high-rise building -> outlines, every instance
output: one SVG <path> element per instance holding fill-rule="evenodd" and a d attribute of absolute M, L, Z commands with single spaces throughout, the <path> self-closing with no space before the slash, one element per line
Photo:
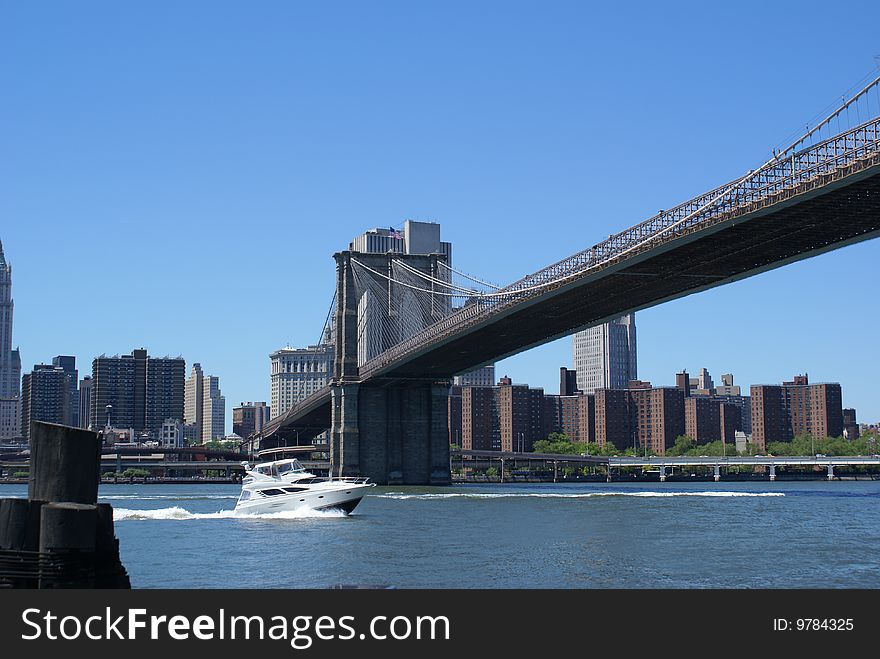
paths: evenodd
<path fill-rule="evenodd" d="M 577 373 L 577 388 L 584 393 L 593 394 L 599 389 L 626 389 L 630 380 L 637 380 L 637 351 L 635 314 L 631 313 L 603 324 L 580 331 L 573 335 L 573 358 L 574 368 Z"/>
<path fill-rule="evenodd" d="M 578 412 L 579 426 L 580 424 L 578 440 L 584 443 L 596 443 L 596 398 L 595 394 L 578 394 L 578 400 L 579 408 Z"/>
<path fill-rule="evenodd" d="M 31 421 L 38 421 L 69 425 L 70 413 L 69 381 L 63 367 L 45 364 L 34 365 L 32 372 L 24 375 L 22 379 L 22 409 L 21 416 L 23 437 L 29 438 Z"/>
<path fill-rule="evenodd" d="M 0 243 L 0 439 L 22 437 L 20 418 L 21 359 L 19 349 L 12 349 L 13 319 L 14 304 L 12 298 L 12 266 L 6 261 L 1 240 Z"/>
<path fill-rule="evenodd" d="M 581 399 L 587 397 L 576 395 L 549 395 L 545 394 L 543 415 L 544 425 L 543 437 L 547 437 L 551 433 L 564 433 L 572 442 L 582 442 L 586 441 L 582 435 L 582 425 L 580 417 L 582 407 Z"/>
<path fill-rule="evenodd" d="M 462 402 L 462 387 L 454 385 L 450 387 L 448 400 L 447 417 L 447 423 L 450 445 L 454 445 L 461 448 L 462 434 L 463 413 Z"/>
<path fill-rule="evenodd" d="M 376 228 L 363 233 L 352 240 L 349 247 L 353 251 L 366 253 L 443 254 L 446 258 L 447 272 L 437 274 L 440 278 L 451 282 L 452 256 L 452 243 L 440 240 L 440 224 L 436 223 L 406 220 L 402 231 L 392 228 Z M 454 377 L 453 384 L 464 387 L 469 386 L 495 386 L 495 372 L 494 363 Z M 369 318 L 371 301 L 366 295 L 358 314 L 363 317 L 359 320 L 365 333 L 369 333 L 375 321 Z M 371 348 L 366 344 L 361 347 L 360 363 L 367 361 L 379 348 Z"/>
<path fill-rule="evenodd" d="M 80 428 L 79 411 L 78 371 L 76 367 L 76 360 L 75 356 L 64 356 L 60 355 L 52 358 L 52 364 L 63 369 L 68 379 L 70 400 L 69 409 L 70 410 L 69 417 L 64 424 Z"/>
<path fill-rule="evenodd" d="M 714 388 L 713 393 L 717 396 L 737 396 L 741 395 L 741 390 L 739 386 L 734 384 L 734 378 L 732 374 L 724 374 L 721 376 L 722 384 Z"/>
<path fill-rule="evenodd" d="M 501 433 L 498 409 L 498 395 L 496 387 L 463 387 L 461 391 L 461 440 L 460 447 L 464 450 L 486 450 L 501 451 Z"/>
<path fill-rule="evenodd" d="M 752 443 L 764 450 L 767 443 L 775 441 L 790 441 L 795 437 L 807 435 L 817 438 L 842 436 L 844 427 L 841 388 L 839 383 L 809 384 L 807 375 L 799 375 L 781 385 L 755 385 L 751 386 Z"/>
<path fill-rule="evenodd" d="M 656 387 L 649 389 L 634 389 L 630 391 L 633 403 L 634 427 L 636 431 L 636 446 L 654 451 L 658 455 L 665 455 L 665 449 L 673 446 L 677 437 L 685 433 L 684 398 L 680 389 L 673 387 Z"/>
<path fill-rule="evenodd" d="M 329 383 L 333 366 L 333 345 L 315 345 L 303 349 L 283 348 L 271 353 L 271 392 L 270 405 L 273 418 L 283 414 L 292 407 Z"/>
<path fill-rule="evenodd" d="M 20 396 L 6 397 L 0 398 L 0 439 L 11 439 L 21 437 L 20 409 L 21 405 Z"/>
<path fill-rule="evenodd" d="M 546 438 L 544 427 L 544 393 L 542 388 L 532 388 L 524 384 L 515 384 L 506 376 L 499 380 L 497 405 L 499 417 L 501 451 L 531 452 L 534 442 Z"/>
<path fill-rule="evenodd" d="M 700 444 L 718 441 L 722 439 L 721 403 L 716 399 L 706 396 L 684 397 L 685 425 L 685 434 Z"/>
<path fill-rule="evenodd" d="M 219 377 L 213 376 L 205 376 L 205 390 L 203 398 L 204 412 L 203 440 L 208 441 L 215 439 L 222 439 L 226 436 L 225 415 L 225 398 L 222 394 L 219 385 Z"/>
<path fill-rule="evenodd" d="M 595 442 L 601 445 L 612 444 L 621 451 L 631 448 L 638 450 L 650 450 L 659 455 L 664 455 L 666 449 L 672 446 L 679 435 L 685 434 L 684 392 L 678 387 L 652 387 L 646 382 L 633 382 L 629 389 L 599 389 L 595 395 Z"/>
<path fill-rule="evenodd" d="M 580 390 L 578 389 L 577 382 L 577 374 L 576 370 L 568 369 L 564 367 L 560 367 L 560 375 L 559 396 L 569 396 L 578 394 Z"/>
<path fill-rule="evenodd" d="M 727 427 L 732 423 L 736 426 L 735 430 L 741 430 L 748 434 L 752 433 L 751 420 L 751 401 L 749 396 L 742 396 L 740 387 L 734 384 L 734 378 L 732 374 L 725 374 L 721 376 L 722 384 L 716 387 L 707 369 L 701 367 L 698 378 L 690 378 L 685 370 L 676 374 L 676 387 L 683 391 L 685 398 L 693 396 L 698 397 L 710 397 L 722 404 L 734 405 L 739 410 L 738 415 L 739 421 L 733 422 L 734 417 L 732 412 L 728 412 L 726 419 Z"/>
<path fill-rule="evenodd" d="M 594 393 L 595 419 L 595 442 L 601 445 L 612 444 L 621 451 L 631 448 L 636 448 L 633 425 L 633 402 L 629 390 L 623 389 L 599 389 Z"/>
<path fill-rule="evenodd" d="M 100 355 L 93 360 L 92 370 L 93 390 L 90 423 L 94 430 L 106 426 L 107 406 L 111 406 L 111 424 L 116 427 L 131 428 L 137 433 L 147 433 L 159 438 L 165 419 L 184 419 L 184 395 L 185 361 L 182 357 L 151 358 L 145 349 L 135 349 L 131 355 L 113 356 Z"/>
<path fill-rule="evenodd" d="M 690 379 L 688 374 L 686 370 L 684 370 L 676 374 L 676 388 L 680 389 L 683 393 L 686 398 L 690 396 L 691 389 L 690 388 Z"/>
<path fill-rule="evenodd" d="M 452 243 L 440 241 L 440 225 L 436 223 L 406 220 L 402 232 L 393 228 L 386 229 L 378 228 L 368 231 L 352 240 L 350 244 L 350 250 L 365 253 L 385 253 L 390 252 L 410 254 L 427 254 L 440 253 L 445 255 L 447 265 L 452 267 Z"/>
<path fill-rule="evenodd" d="M 742 396 L 737 394 L 731 395 L 723 395 L 717 394 L 713 397 L 723 404 L 732 405 L 738 409 L 740 421 L 738 429 L 750 435 L 752 432 L 752 413 L 751 400 L 750 396 Z M 740 389 L 737 385 L 735 389 Z"/>
<path fill-rule="evenodd" d="M 185 383 L 184 422 L 187 426 L 193 426 L 191 437 L 198 443 L 205 443 L 215 439 L 222 439 L 225 435 L 225 398 L 221 394 L 218 376 L 205 375 L 199 363 L 195 363 L 192 367 L 190 376 Z"/>
<path fill-rule="evenodd" d="M 726 444 L 735 445 L 736 433 L 742 431 L 742 409 L 739 405 L 721 402 L 719 399 L 720 407 L 720 417 L 721 439 Z"/>
<path fill-rule="evenodd" d="M 184 409 L 183 421 L 187 429 L 187 440 L 195 444 L 202 443 L 202 431 L 204 424 L 204 407 L 203 403 L 204 389 L 204 374 L 199 363 L 195 363 L 191 368 L 190 375 L 185 382 Z"/>
<path fill-rule="evenodd" d="M 252 434 L 260 432 L 265 424 L 270 420 L 270 407 L 264 402 L 243 402 L 237 407 L 233 408 L 233 433 L 244 439 L 248 438 Z"/>
<path fill-rule="evenodd" d="M 455 376 L 453 380 L 453 384 L 460 387 L 469 386 L 494 386 L 495 382 L 495 365 L 491 364 L 460 375 Z"/>
<path fill-rule="evenodd" d="M 80 427 L 88 429 L 90 425 L 90 411 L 92 407 L 93 381 L 92 376 L 85 376 L 80 380 L 79 387 L 79 395 L 78 399 L 79 405 L 79 415 Z"/>

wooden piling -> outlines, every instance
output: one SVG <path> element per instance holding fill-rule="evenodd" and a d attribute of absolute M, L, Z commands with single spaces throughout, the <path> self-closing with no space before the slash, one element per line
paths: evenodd
<path fill-rule="evenodd" d="M 23 588 L 130 588 L 130 580 L 119 558 L 119 543 L 114 534 L 112 506 L 97 503 L 100 472 L 101 438 L 97 433 L 75 428 L 33 421 L 30 431 L 31 462 L 27 499 L 0 499 L 0 586 Z"/>
<path fill-rule="evenodd" d="M 41 564 L 39 588 L 93 588 L 95 583 L 95 571 L 94 560 L 96 541 L 97 509 L 95 505 L 65 502 L 52 502 L 44 505 L 41 512 L 39 549 Z"/>
<path fill-rule="evenodd" d="M 81 429 L 36 421 L 31 423 L 30 434 L 30 471 L 27 498 L 46 501 L 81 503 L 94 505 L 97 500 L 100 475 L 101 439 L 97 433 Z"/>
<path fill-rule="evenodd" d="M 7 498 L 0 500 L 0 549 L 7 550 L 18 550 L 37 551 L 39 543 L 40 511 L 43 502 L 24 499 Z"/>

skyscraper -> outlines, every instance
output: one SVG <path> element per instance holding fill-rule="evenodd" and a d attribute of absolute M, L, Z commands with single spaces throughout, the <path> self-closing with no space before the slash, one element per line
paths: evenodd
<path fill-rule="evenodd" d="M 143 348 L 134 350 L 131 355 L 109 357 L 104 355 L 94 358 L 92 368 L 93 390 L 90 422 L 93 429 L 103 428 L 107 422 L 106 410 L 108 405 L 112 406 L 111 422 L 114 427 L 131 428 L 136 432 L 146 432 L 159 438 L 165 419 L 182 419 L 184 411 L 184 394 L 185 360 L 181 357 L 151 358 Z"/>
<path fill-rule="evenodd" d="M 68 376 L 63 367 L 45 364 L 34 365 L 32 372 L 24 375 L 22 379 L 22 404 L 21 409 L 22 433 L 25 438 L 29 438 L 30 426 L 31 421 L 41 421 L 58 424 L 69 425 L 70 419 L 70 393 Z"/>
<path fill-rule="evenodd" d="M 79 424 L 81 428 L 89 428 L 90 424 L 90 412 L 92 405 L 93 380 L 91 376 L 84 376 L 79 384 Z"/>
<path fill-rule="evenodd" d="M 70 399 L 69 406 L 69 418 L 63 423 L 75 427 L 80 427 L 79 415 L 78 371 L 76 367 L 76 360 L 75 356 L 64 356 L 60 355 L 52 358 L 52 365 L 63 369 L 68 380 L 69 394 Z"/>
<path fill-rule="evenodd" d="M 12 350 L 13 315 L 12 284 L 12 267 L 5 259 L 2 243 L 0 241 L 0 438 L 20 437 L 21 433 L 19 414 L 20 410 L 20 396 L 21 362 L 19 349 Z"/>
<path fill-rule="evenodd" d="M 577 376 L 577 386 L 583 393 L 592 394 L 599 389 L 626 389 L 630 380 L 637 380 L 637 356 L 635 314 L 631 313 L 622 317 L 603 324 L 580 331 L 573 335 L 573 361 Z"/>
<path fill-rule="evenodd" d="M 486 386 L 490 387 L 495 385 L 495 368 L 494 364 L 490 364 L 454 377 L 453 384 L 457 386 Z"/>
<path fill-rule="evenodd" d="M 187 426 L 192 426 L 191 435 L 197 442 L 203 443 L 225 436 L 225 398 L 221 394 L 218 377 L 204 374 L 199 363 L 194 363 L 190 375 L 186 382 L 185 393 L 184 421 Z"/>
<path fill-rule="evenodd" d="M 842 436 L 844 428 L 841 387 L 839 383 L 810 384 L 807 375 L 796 375 L 792 380 L 779 385 L 751 385 L 752 443 L 763 450 L 767 443 L 775 441 L 790 441 L 796 437 L 807 435 L 817 438 Z"/>
<path fill-rule="evenodd" d="M 271 397 L 270 402 L 272 418 L 277 417 L 319 389 L 327 385 L 332 374 L 333 362 L 333 345 L 315 345 L 303 349 L 283 348 L 271 353 Z"/>

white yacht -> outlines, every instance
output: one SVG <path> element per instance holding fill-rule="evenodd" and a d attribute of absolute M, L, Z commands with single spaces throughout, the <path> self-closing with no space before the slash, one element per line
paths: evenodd
<path fill-rule="evenodd" d="M 243 478 L 241 495 L 235 507 L 235 512 L 249 514 L 261 514 L 304 509 L 339 509 L 349 513 L 355 508 L 369 488 L 376 486 L 366 478 L 355 478 L 349 477 L 331 478 L 319 477 L 307 471 L 296 458 L 255 464 L 243 463 L 247 475 Z"/>

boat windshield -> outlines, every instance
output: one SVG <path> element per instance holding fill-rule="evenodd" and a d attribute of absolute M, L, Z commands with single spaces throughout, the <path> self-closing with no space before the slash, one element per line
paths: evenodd
<path fill-rule="evenodd" d="M 301 463 L 296 459 L 284 462 L 277 465 L 277 472 L 279 476 L 281 476 L 291 472 L 303 471 L 304 469 Z"/>

